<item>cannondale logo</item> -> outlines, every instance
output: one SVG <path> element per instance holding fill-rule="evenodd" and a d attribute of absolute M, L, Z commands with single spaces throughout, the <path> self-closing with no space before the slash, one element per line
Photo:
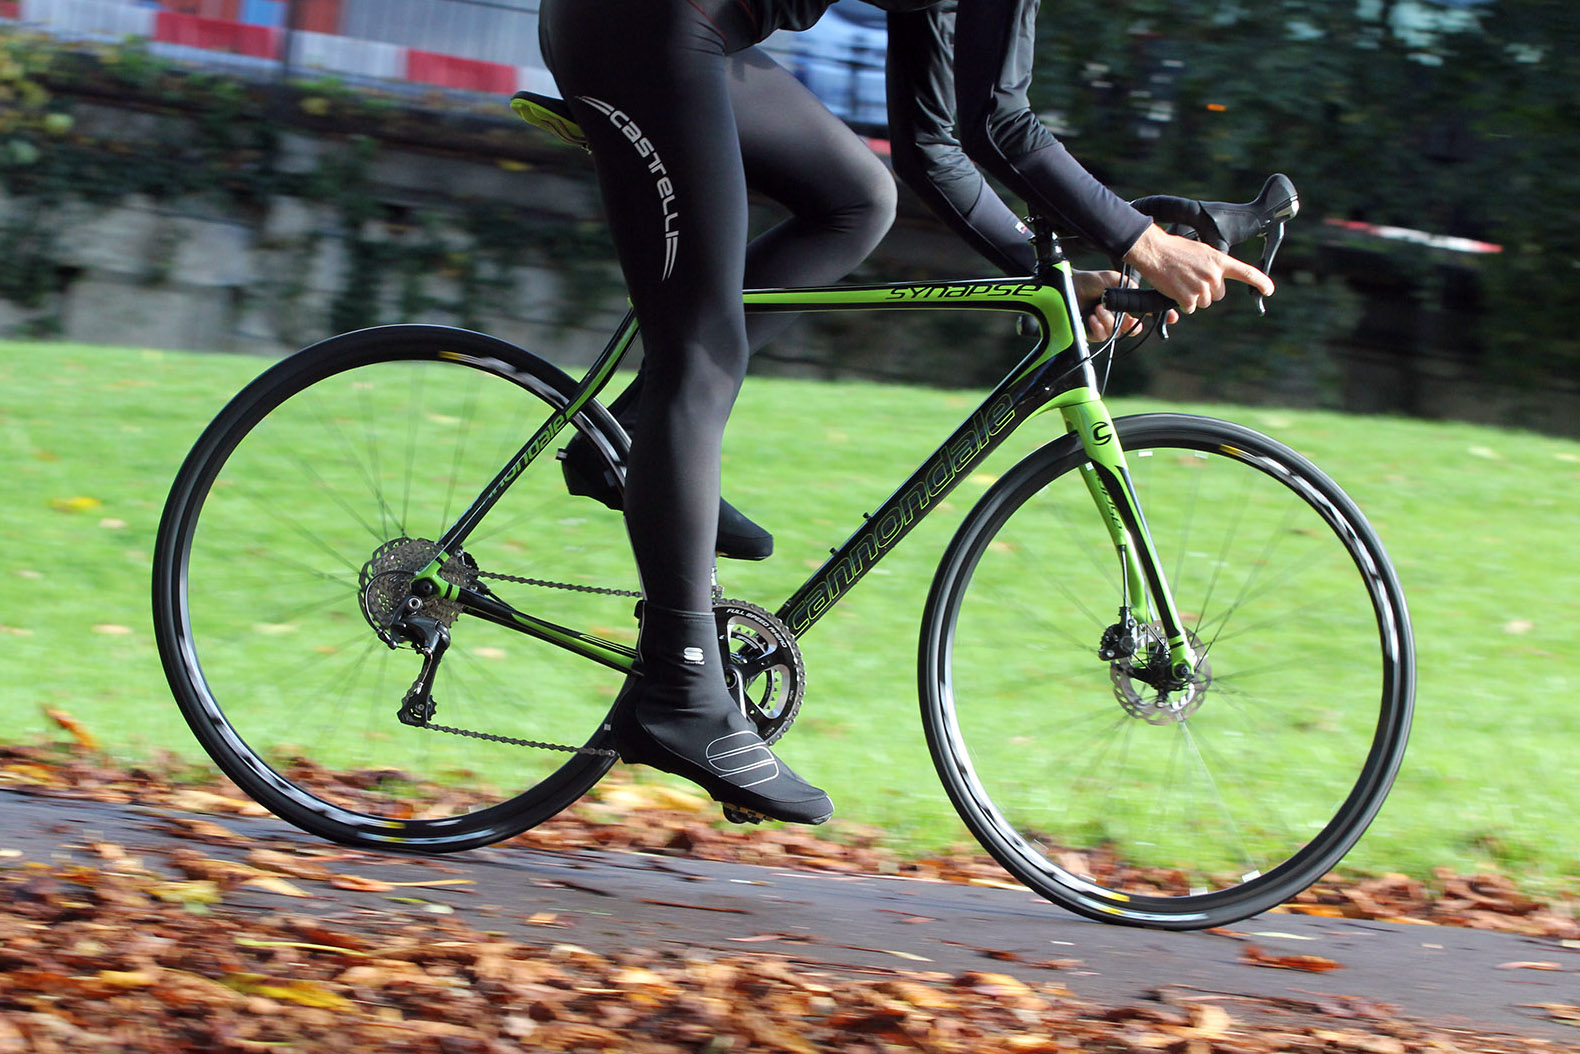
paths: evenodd
<path fill-rule="evenodd" d="M 745 730 L 712 740 L 705 749 L 705 757 L 711 767 L 723 776 L 745 776 L 753 778 L 751 782 L 734 781 L 738 787 L 747 788 L 771 781 L 779 775 L 779 766 L 773 753 L 756 733 Z"/>
<path fill-rule="evenodd" d="M 578 98 L 606 116 L 610 122 L 633 146 L 639 157 L 646 160 L 649 173 L 653 174 L 663 220 L 663 231 L 665 242 L 665 256 L 661 280 L 669 278 L 677 256 L 679 239 L 678 214 L 674 209 L 675 196 L 673 183 L 657 150 L 635 122 L 622 111 L 603 101 L 585 95 Z"/>

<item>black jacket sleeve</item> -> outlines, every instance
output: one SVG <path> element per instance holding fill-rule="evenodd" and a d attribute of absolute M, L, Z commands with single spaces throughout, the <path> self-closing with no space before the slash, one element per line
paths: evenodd
<path fill-rule="evenodd" d="M 1027 95 L 1032 73 L 1037 0 L 952 0 L 933 9 L 889 16 L 889 110 L 896 171 L 940 216 L 1001 267 L 1005 258 L 1030 260 L 1030 249 L 1006 235 L 1014 216 L 973 168 L 973 161 L 1066 231 L 1086 238 L 1117 260 L 1123 257 L 1151 222 L 1089 174 L 1032 114 Z"/>
<path fill-rule="evenodd" d="M 1035 263 L 1028 230 L 992 188 L 964 152 L 955 134 L 955 78 L 953 65 L 955 0 L 931 9 L 888 15 L 887 100 L 893 166 L 898 176 L 921 198 L 929 209 L 997 267 L 1010 274 L 1029 274 Z"/>

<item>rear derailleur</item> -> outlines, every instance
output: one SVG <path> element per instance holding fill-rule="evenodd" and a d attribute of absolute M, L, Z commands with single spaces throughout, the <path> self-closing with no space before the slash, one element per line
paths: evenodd
<path fill-rule="evenodd" d="M 408 642 L 424 657 L 421 669 L 411 688 L 407 691 L 397 715 L 402 723 L 416 727 L 426 726 L 436 713 L 437 705 L 431 693 L 438 666 L 450 643 L 450 632 L 440 619 L 420 615 L 423 605 L 421 598 L 411 596 L 389 624 L 388 628 L 396 639 Z"/>

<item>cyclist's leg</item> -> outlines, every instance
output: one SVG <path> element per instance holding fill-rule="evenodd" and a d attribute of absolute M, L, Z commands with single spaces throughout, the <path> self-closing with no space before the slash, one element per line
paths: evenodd
<path fill-rule="evenodd" d="M 646 598 L 640 644 L 641 677 L 629 685 L 615 722 L 622 755 L 693 778 L 717 798 L 783 819 L 821 821 L 833 810 L 826 797 L 778 762 L 727 693 L 712 608 L 712 573 L 719 500 L 720 451 L 725 422 L 746 369 L 747 347 L 741 298 L 746 238 L 746 184 L 728 87 L 727 53 L 751 45 L 753 31 L 743 7 L 724 0 L 552 0 L 541 9 L 545 57 L 590 140 L 615 245 L 644 334 L 647 391 L 632 443 L 624 508 Z"/>
<path fill-rule="evenodd" d="M 898 193 L 892 175 L 867 144 L 788 71 L 755 47 L 732 58 L 731 99 L 737 119 L 748 186 L 786 207 L 791 216 L 754 239 L 747 248 L 746 281 L 748 288 L 832 284 L 848 274 L 877 247 L 893 221 Z M 795 316 L 771 315 L 748 319 L 748 339 L 754 352 L 784 328 Z"/>
<path fill-rule="evenodd" d="M 791 215 L 749 243 L 743 279 L 747 288 L 827 284 L 845 276 L 874 249 L 892 223 L 896 199 L 894 179 L 862 139 L 830 111 L 797 79 L 757 47 L 728 56 L 728 83 L 748 186 L 782 204 Z M 720 507 L 719 552 L 729 556 L 765 557 L 772 552 L 772 535 L 725 502 Z M 764 315 L 747 320 L 747 344 L 753 353 L 793 323 L 795 315 Z M 645 377 L 641 374 L 610 405 L 611 412 L 629 429 L 634 424 Z M 574 470 L 577 451 L 568 450 L 567 461 Z M 590 492 L 585 481 L 574 481 L 581 494 Z"/>

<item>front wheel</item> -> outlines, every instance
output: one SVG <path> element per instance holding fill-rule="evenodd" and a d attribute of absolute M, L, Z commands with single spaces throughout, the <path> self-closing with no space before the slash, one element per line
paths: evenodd
<path fill-rule="evenodd" d="M 1179 688 L 1157 673 L 1167 655 L 1154 624 L 1118 629 L 1125 576 L 1080 470 L 1087 458 L 1069 435 L 1024 459 L 993 486 L 961 526 L 936 576 L 924 618 L 920 659 L 922 715 L 934 763 L 959 813 L 983 846 L 1030 889 L 1080 914 L 1101 920 L 1175 929 L 1211 927 L 1242 919 L 1293 897 L 1333 867 L 1361 835 L 1383 802 L 1402 758 L 1413 708 L 1414 651 L 1404 597 L 1383 547 L 1357 507 L 1330 479 L 1288 447 L 1233 424 L 1185 415 L 1153 414 L 1118 419 L 1116 427 L 1156 550 L 1199 661 L 1193 681 Z"/>
<path fill-rule="evenodd" d="M 552 816 L 587 791 L 614 762 L 603 723 L 623 676 L 570 652 L 483 619 L 448 601 L 430 600 L 421 610 L 443 629 L 448 644 L 432 673 L 432 718 L 413 723 L 404 702 L 424 668 L 423 655 L 387 630 L 415 575 L 432 561 L 438 541 L 537 429 L 568 405 L 576 385 L 555 367 L 517 347 L 477 333 L 432 326 L 393 326 L 333 337 L 274 365 L 235 397 L 201 436 L 174 482 L 157 538 L 153 579 L 155 630 L 168 682 L 202 747 L 241 788 L 277 815 L 322 837 L 355 845 L 436 851 L 464 849 L 504 839 Z M 568 493 L 553 452 L 580 431 L 608 467 L 624 453 L 624 434 L 596 403 L 589 403 L 514 481 L 441 572 L 445 580 L 485 592 L 557 625 L 583 628 L 614 642 L 635 643 L 635 571 L 620 514 Z"/>

